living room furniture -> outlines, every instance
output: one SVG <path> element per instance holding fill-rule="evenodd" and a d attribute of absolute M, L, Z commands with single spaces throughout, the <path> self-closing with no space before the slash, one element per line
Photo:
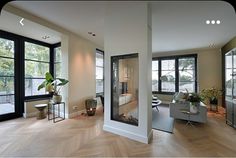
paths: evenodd
<path fill-rule="evenodd" d="M 205 123 L 207 122 L 207 108 L 205 104 L 201 102 L 200 103 L 198 110 L 200 112 L 194 115 L 191 115 L 190 119 L 189 116 L 184 113 L 181 112 L 181 109 L 189 109 L 190 103 L 188 101 L 182 102 L 177 102 L 174 100 L 169 104 L 170 112 L 170 117 L 172 117 L 176 119 L 187 120 L 196 122 Z"/>
<path fill-rule="evenodd" d="M 152 108 L 157 108 L 155 109 L 159 112 L 158 106 L 162 103 L 162 101 L 157 99 L 158 100 L 152 100 Z"/>
<path fill-rule="evenodd" d="M 65 120 L 65 102 L 56 103 L 52 102 L 51 101 L 48 105 L 48 120 L 53 120 L 54 123 L 64 120 Z M 61 104 L 63 107 L 63 116 L 61 116 Z M 52 117 L 50 117 L 50 113 L 52 113 Z"/>
<path fill-rule="evenodd" d="M 191 110 L 187 109 L 180 109 L 180 110 L 182 113 L 187 115 L 188 117 L 188 119 L 186 125 L 189 125 L 194 126 L 191 121 L 191 116 L 196 115 L 200 112 L 199 111 L 195 113 L 189 111 Z"/>
<path fill-rule="evenodd" d="M 46 118 L 46 116 L 44 110 L 47 106 L 47 104 L 36 104 L 34 107 L 39 111 L 37 115 L 37 118 L 38 120 Z"/>

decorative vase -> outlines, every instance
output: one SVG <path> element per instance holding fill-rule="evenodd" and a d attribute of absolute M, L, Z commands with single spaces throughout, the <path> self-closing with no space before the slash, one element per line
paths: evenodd
<path fill-rule="evenodd" d="M 97 100 L 95 99 L 86 99 L 85 101 L 85 105 L 86 111 L 88 115 L 88 116 L 92 116 L 95 115 L 96 110 L 97 106 Z"/>
<path fill-rule="evenodd" d="M 198 103 L 190 102 L 190 112 L 193 113 L 197 113 L 198 111 L 198 107 L 197 109 L 198 104 L 197 106 Z"/>
<path fill-rule="evenodd" d="M 60 103 L 62 100 L 62 96 L 60 95 L 53 95 L 53 99 L 54 103 Z"/>

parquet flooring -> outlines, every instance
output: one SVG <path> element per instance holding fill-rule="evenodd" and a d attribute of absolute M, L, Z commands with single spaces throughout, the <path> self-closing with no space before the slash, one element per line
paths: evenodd
<path fill-rule="evenodd" d="M 236 156 L 236 130 L 226 125 L 223 115 L 208 115 L 208 124 L 195 124 L 195 127 L 185 126 L 186 121 L 175 121 L 175 125 L 174 134 L 165 133 L 160 131 L 154 130 L 153 141 L 149 144 L 145 144 L 134 141 L 121 136 L 106 132 L 102 130 L 103 122 L 103 114 L 101 108 L 94 117 L 80 116 L 73 119 L 69 119 L 56 123 L 51 122 L 46 119 L 42 120 L 37 120 L 34 118 L 27 119 L 21 118 L 4 122 L 0 122 L 0 157 L 66 157 L 85 157 L 83 156 L 93 157 L 97 156 L 102 157 L 108 156 L 125 157 L 145 157 L 152 156 L 156 157 L 161 156 L 188 156 L 203 156 L 207 157 L 214 156 L 216 157 L 221 156 Z"/>

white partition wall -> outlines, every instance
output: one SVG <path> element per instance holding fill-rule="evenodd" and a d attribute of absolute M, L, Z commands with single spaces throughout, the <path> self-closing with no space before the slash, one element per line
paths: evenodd
<path fill-rule="evenodd" d="M 105 20 L 104 37 L 105 59 L 105 105 L 104 130 L 127 137 L 144 143 L 148 143 L 152 137 L 152 130 L 151 123 L 152 119 L 151 104 L 151 65 L 152 61 L 151 44 L 151 12 L 149 6 L 147 2 L 112 2 L 107 4 Z M 112 120 L 111 119 L 111 57 L 116 56 L 128 54 L 132 54 L 133 53 L 138 53 L 138 60 L 139 64 L 138 73 L 139 77 L 138 92 L 138 126 L 136 126 Z"/>

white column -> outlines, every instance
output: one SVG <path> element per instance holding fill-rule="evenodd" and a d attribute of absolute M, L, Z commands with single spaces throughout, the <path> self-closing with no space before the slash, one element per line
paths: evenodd
<path fill-rule="evenodd" d="M 151 13 L 150 8 L 147 2 L 112 2 L 107 4 L 106 12 L 104 33 L 105 63 L 105 95 L 104 130 L 127 137 L 144 143 L 148 143 L 152 137 L 152 130 L 151 123 L 152 119 L 151 96 L 151 70 L 152 56 L 151 47 L 152 49 L 151 41 L 152 43 L 151 34 Z M 135 126 L 111 120 L 111 56 L 129 54 L 133 53 L 138 53 L 139 59 L 139 117 L 139 125 Z"/>

